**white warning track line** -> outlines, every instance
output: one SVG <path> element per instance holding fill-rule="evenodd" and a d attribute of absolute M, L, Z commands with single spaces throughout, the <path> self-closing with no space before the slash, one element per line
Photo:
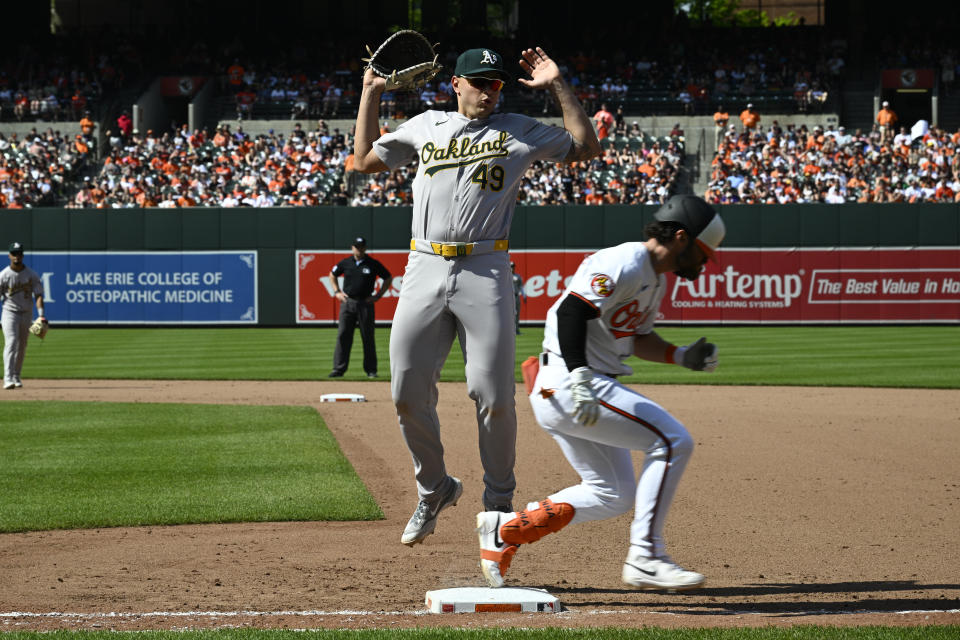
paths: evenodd
<path fill-rule="evenodd" d="M 365 611 L 359 610 L 325 611 L 316 610 L 294 611 L 188 611 L 114 612 L 0 612 L 0 618 L 106 619 L 179 618 L 281 617 L 286 616 L 312 617 L 331 616 L 383 616 L 406 615 L 431 615 L 430 610 L 402 611 Z M 922 614 L 960 614 L 960 608 L 946 610 L 914 610 L 892 611 L 867 610 L 849 611 L 810 610 L 778 611 L 776 615 L 853 615 L 876 614 L 899 615 Z M 556 615 L 580 613 L 590 615 L 613 615 L 625 613 L 621 610 L 594 610 L 590 611 L 563 611 Z M 771 614 L 764 612 L 731 611 L 727 612 L 714 612 L 713 615 L 766 616 Z M 647 614 L 684 615 L 680 612 L 648 611 Z"/>

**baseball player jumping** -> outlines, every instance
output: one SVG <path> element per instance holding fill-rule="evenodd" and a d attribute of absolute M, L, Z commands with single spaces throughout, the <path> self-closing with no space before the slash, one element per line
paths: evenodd
<path fill-rule="evenodd" d="M 469 396 L 476 402 L 480 454 L 484 472 L 483 509 L 512 511 L 516 430 L 514 391 L 514 301 L 507 245 L 518 188 L 525 172 L 535 160 L 569 162 L 599 156 L 600 146 L 589 120 L 555 63 L 541 48 L 523 50 L 519 66 L 533 78 L 518 81 L 528 88 L 549 90 L 562 109 L 564 127 L 551 127 L 519 114 L 494 114 L 504 84 L 511 80 L 499 53 L 484 48 L 468 50 L 459 55 L 451 82 L 459 106 L 456 112 L 428 110 L 381 137 L 378 124 L 379 104 L 386 82 L 370 69 L 365 72 L 356 125 L 354 169 L 367 174 L 394 169 L 420 158 L 413 186 L 412 245 L 392 326 L 390 348 L 392 391 L 401 430 L 413 459 L 420 502 L 401 536 L 401 543 L 413 546 L 434 531 L 439 511 L 457 502 L 463 490 L 460 480 L 446 473 L 437 412 L 437 379 L 456 336 L 462 348 Z"/>
<path fill-rule="evenodd" d="M 570 524 L 615 517 L 634 508 L 629 550 L 621 573 L 624 583 L 644 589 L 686 590 L 703 586 L 704 575 L 678 567 L 667 555 L 663 535 L 665 519 L 695 442 L 682 424 L 656 403 L 615 380 L 633 371 L 623 361 L 630 355 L 655 362 L 673 363 L 698 371 L 711 371 L 717 366 L 716 347 L 702 339 L 681 348 L 667 343 L 652 329 L 665 291 L 666 271 L 694 281 L 726 235 L 720 216 L 703 200 L 694 196 L 674 196 L 659 209 L 645 231 L 648 239 L 598 251 L 582 262 L 563 295 L 548 312 L 539 369 L 529 397 L 537 421 L 555 440 L 583 481 L 513 513 L 483 512 L 477 515 L 482 571 L 489 586 L 501 587 L 511 560 L 520 545 L 533 542 Z M 646 453 L 639 479 L 635 478 L 631 456 L 633 450 Z"/>
<path fill-rule="evenodd" d="M 0 317 L 4 339 L 3 359 L 4 363 L 4 389 L 9 390 L 22 387 L 21 373 L 32 319 L 32 309 L 35 301 L 40 320 L 44 319 L 44 306 L 42 281 L 39 275 L 23 263 L 24 246 L 19 242 L 12 242 L 8 248 L 10 266 L 0 271 Z"/>

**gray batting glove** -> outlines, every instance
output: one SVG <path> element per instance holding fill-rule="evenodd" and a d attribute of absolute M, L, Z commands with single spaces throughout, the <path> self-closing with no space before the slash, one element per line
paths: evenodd
<path fill-rule="evenodd" d="M 589 367 L 579 367 L 569 373 L 571 381 L 571 396 L 574 404 L 573 417 L 575 421 L 585 426 L 591 426 L 596 423 L 599 413 L 598 399 L 592 384 L 593 372 Z"/>
<path fill-rule="evenodd" d="M 706 342 L 706 338 L 702 336 L 699 340 L 689 345 L 677 348 L 673 357 L 675 363 L 693 370 L 700 371 L 713 372 L 718 365 L 717 348 L 715 344 Z"/>

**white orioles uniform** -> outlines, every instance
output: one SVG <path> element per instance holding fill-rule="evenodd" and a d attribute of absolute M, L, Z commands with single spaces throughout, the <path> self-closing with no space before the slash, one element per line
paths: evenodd
<path fill-rule="evenodd" d="M 540 368 L 530 399 L 538 423 L 553 437 L 583 482 L 548 496 L 555 503 L 569 503 L 575 510 L 571 523 L 611 518 L 635 508 L 630 533 L 631 552 L 647 558 L 667 559 L 663 537 L 666 515 L 695 444 L 685 427 L 657 403 L 617 382 L 614 377 L 633 372 L 623 361 L 633 352 L 633 336 L 651 333 L 665 289 L 666 276 L 656 274 L 644 243 L 630 242 L 591 254 L 579 267 L 568 288 L 548 312 Z M 557 334 L 557 309 L 566 295 L 575 295 L 597 308 L 600 317 L 588 322 L 586 353 L 589 366 L 594 372 L 592 383 L 600 404 L 599 419 L 589 428 L 574 421 L 568 371 L 562 359 Z M 631 455 L 633 449 L 646 454 L 639 478 L 635 478 Z"/>

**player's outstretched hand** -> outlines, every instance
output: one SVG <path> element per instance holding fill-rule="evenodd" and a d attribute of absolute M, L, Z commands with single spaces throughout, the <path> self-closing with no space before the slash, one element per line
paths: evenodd
<path fill-rule="evenodd" d="M 522 58 L 519 63 L 522 69 L 531 76 L 532 80 L 519 78 L 518 82 L 531 89 L 539 89 L 546 88 L 555 80 L 560 77 L 560 72 L 556 63 L 539 46 L 534 49 L 527 49 L 522 52 Z"/>
<path fill-rule="evenodd" d="M 693 370 L 711 372 L 715 370 L 718 365 L 717 348 L 715 344 L 706 342 L 706 337 L 701 337 L 700 339 L 689 345 L 677 348 L 674 354 L 674 359 L 677 364 Z"/>

